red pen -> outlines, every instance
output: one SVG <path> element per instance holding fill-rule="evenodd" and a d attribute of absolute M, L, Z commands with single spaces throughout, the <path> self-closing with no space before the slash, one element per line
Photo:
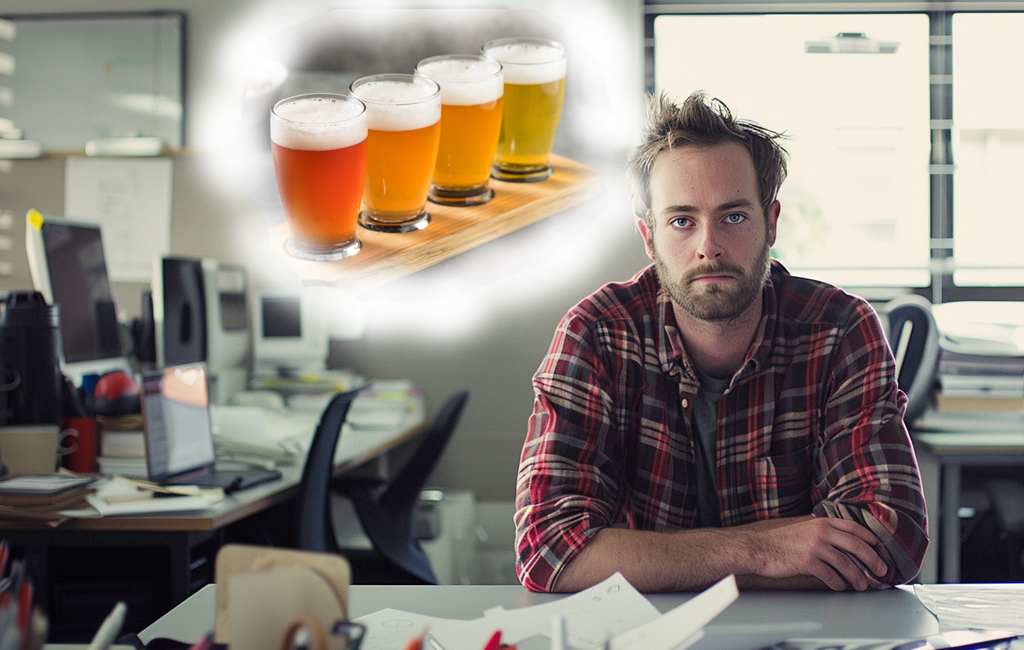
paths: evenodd
<path fill-rule="evenodd" d="M 422 650 L 423 646 L 424 640 L 427 634 L 427 630 L 423 630 L 425 631 L 419 636 L 411 640 L 407 646 L 406 646 L 405 650 Z"/>
<path fill-rule="evenodd" d="M 18 614 L 17 624 L 18 628 L 23 633 L 27 630 L 31 609 L 31 605 L 33 589 L 30 581 L 24 580 L 19 587 L 17 616 Z"/>
<path fill-rule="evenodd" d="M 485 645 L 484 650 L 499 650 L 501 643 L 501 631 L 497 630 L 491 637 L 487 644 Z"/>

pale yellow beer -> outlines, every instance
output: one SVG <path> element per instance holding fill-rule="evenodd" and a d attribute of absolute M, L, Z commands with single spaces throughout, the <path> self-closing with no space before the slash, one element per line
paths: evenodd
<path fill-rule="evenodd" d="M 554 41 L 530 38 L 506 38 L 487 42 L 482 49 L 482 53 L 499 61 L 504 69 L 504 111 L 500 136 L 492 172 L 493 177 L 507 181 L 532 182 L 547 179 L 552 173 L 549 162 L 563 104 L 567 64 L 564 46 Z"/>
<path fill-rule="evenodd" d="M 504 88 L 501 64 L 495 60 L 476 55 L 445 55 L 425 59 L 416 66 L 416 73 L 434 80 L 440 85 L 442 109 L 440 143 L 429 196 L 430 200 L 443 205 L 468 206 L 484 204 L 494 196 L 488 183 L 501 127 Z"/>
<path fill-rule="evenodd" d="M 406 232 L 425 228 L 431 218 L 425 207 L 438 149 L 441 113 L 440 89 L 437 83 L 429 79 L 406 74 L 387 74 L 365 77 L 352 83 L 350 92 L 366 104 L 368 135 L 367 171 L 359 222 L 365 228 L 385 232 Z"/>

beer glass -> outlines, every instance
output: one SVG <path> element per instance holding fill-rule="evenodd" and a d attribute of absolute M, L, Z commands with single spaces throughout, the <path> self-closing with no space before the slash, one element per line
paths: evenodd
<path fill-rule="evenodd" d="M 563 103 L 567 63 L 564 45 L 554 41 L 536 38 L 504 38 L 487 42 L 481 49 L 483 55 L 496 59 L 502 64 L 504 72 L 504 108 L 501 133 L 491 175 L 496 179 L 517 182 L 536 182 L 550 177 L 552 172 L 549 161 Z"/>
<path fill-rule="evenodd" d="M 431 218 L 425 207 L 438 149 L 441 112 L 440 89 L 437 83 L 427 78 L 406 74 L 385 74 L 361 78 L 351 84 L 350 91 L 367 105 L 368 157 L 363 205 L 358 222 L 364 227 L 379 232 L 407 232 L 425 228 Z"/>
<path fill-rule="evenodd" d="M 358 99 L 345 95 L 317 93 L 294 96 L 280 101 L 272 109 L 270 122 L 273 160 L 278 187 L 291 232 L 285 247 L 288 253 L 300 260 L 329 261 L 356 255 L 362 245 L 355 232 L 366 172 L 367 154 L 367 134 L 366 107 Z"/>
<path fill-rule="evenodd" d="M 488 183 L 501 128 L 503 97 L 503 77 L 501 64 L 493 59 L 475 55 L 445 55 L 425 59 L 416 64 L 416 74 L 432 79 L 441 86 L 441 112 L 440 143 L 429 194 L 430 201 L 443 205 L 462 206 L 479 205 L 490 201 L 494 194 Z"/>

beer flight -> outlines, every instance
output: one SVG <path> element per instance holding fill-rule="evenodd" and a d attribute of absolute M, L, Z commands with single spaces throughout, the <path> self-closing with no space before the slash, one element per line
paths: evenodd
<path fill-rule="evenodd" d="M 270 120 L 272 152 L 277 182 L 291 234 L 284 247 L 290 255 L 303 260 L 328 261 L 354 256 L 361 248 L 356 225 L 379 232 L 405 233 L 428 226 L 427 200 L 445 206 L 472 206 L 487 203 L 494 195 L 488 179 L 516 182 L 537 182 L 551 177 L 550 157 L 563 103 L 567 65 L 564 46 L 554 41 L 535 38 L 505 38 L 486 42 L 479 55 L 446 55 L 427 58 L 417 64 L 413 74 L 387 74 L 364 77 L 350 84 L 350 94 L 311 93 L 283 99 L 274 106 Z"/>

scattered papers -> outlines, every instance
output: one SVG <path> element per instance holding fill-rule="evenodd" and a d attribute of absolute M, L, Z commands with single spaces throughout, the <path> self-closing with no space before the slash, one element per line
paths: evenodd
<path fill-rule="evenodd" d="M 570 648 L 590 648 L 601 645 L 620 634 L 655 620 L 662 614 L 620 574 L 616 573 L 605 581 L 569 597 L 540 605 L 513 610 L 497 608 L 484 612 L 485 616 L 491 623 L 491 630 L 502 629 L 504 643 L 514 644 L 537 635 L 549 636 L 551 630 L 551 621 L 554 616 L 562 616 L 566 622 L 567 631 L 566 640 Z"/>
<path fill-rule="evenodd" d="M 86 501 L 102 516 L 114 516 L 194 511 L 206 509 L 224 498 L 223 490 L 216 488 L 209 489 L 192 486 L 166 487 L 117 477 L 99 485 L 95 494 L 86 495 Z M 64 513 L 82 517 L 82 512 Z"/>
<path fill-rule="evenodd" d="M 734 575 L 730 575 L 698 595 L 645 625 L 628 631 L 614 638 L 611 643 L 611 650 L 670 650 L 691 645 L 700 639 L 702 635 L 701 630 L 738 598 L 739 594 Z"/>
<path fill-rule="evenodd" d="M 1024 617 L 1020 616 L 1024 608 L 1024 585 L 1018 584 L 931 584 L 927 585 L 914 585 L 914 593 L 925 607 L 938 619 L 940 630 L 944 633 L 955 630 L 969 629 L 982 630 L 1006 630 L 1024 634 Z"/>
<path fill-rule="evenodd" d="M 484 618 L 469 620 L 446 619 L 426 616 L 388 608 L 355 620 L 367 626 L 367 631 L 360 648 L 367 650 L 401 650 L 407 647 L 409 640 L 422 634 L 425 630 L 440 643 L 444 650 L 482 650 L 495 630 L 494 624 Z"/>
<path fill-rule="evenodd" d="M 495 630 L 502 630 L 502 643 L 513 645 L 538 636 L 551 637 L 552 621 L 559 617 L 565 621 L 566 648 L 579 650 L 604 647 L 608 642 L 613 650 L 675 650 L 688 647 L 701 638 L 701 629 L 738 597 L 735 579 L 731 575 L 682 605 L 663 615 L 620 574 L 616 574 L 601 583 L 569 597 L 544 604 L 513 610 L 498 608 L 486 611 L 484 617 L 468 621 L 437 618 L 391 609 L 387 609 L 356 619 L 367 626 L 367 634 L 361 647 L 375 650 L 402 650 L 410 640 L 427 630 L 444 650 L 481 650 Z"/>

